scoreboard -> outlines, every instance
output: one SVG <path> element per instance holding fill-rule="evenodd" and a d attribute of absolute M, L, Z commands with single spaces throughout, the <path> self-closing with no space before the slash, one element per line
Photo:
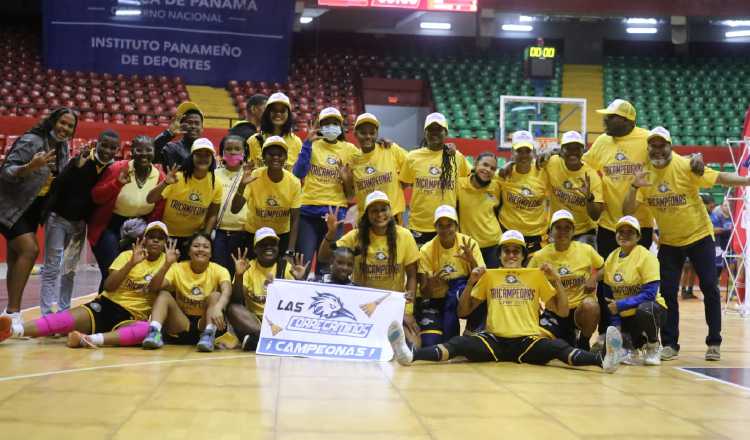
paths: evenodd
<path fill-rule="evenodd" d="M 527 77 L 533 79 L 544 79 L 546 80 L 553 79 L 555 75 L 555 62 L 557 55 L 555 46 L 529 46 L 524 52 L 524 69 Z"/>
<path fill-rule="evenodd" d="M 318 0 L 318 6 L 345 7 L 380 8 L 395 8 L 428 11 L 469 12 L 477 12 L 477 0 Z"/>

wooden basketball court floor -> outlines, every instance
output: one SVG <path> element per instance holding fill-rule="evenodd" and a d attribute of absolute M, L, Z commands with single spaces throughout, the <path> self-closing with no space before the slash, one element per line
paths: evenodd
<path fill-rule="evenodd" d="M 0 345 L 0 438 L 5 439 L 265 439 L 489 439 L 702 438 L 729 439 L 748 438 L 750 427 L 750 384 L 727 384 L 677 367 L 721 367 L 750 383 L 749 368 L 729 371 L 728 367 L 750 367 L 750 322 L 732 314 L 726 315 L 721 363 L 703 361 L 705 328 L 701 301 L 682 302 L 682 357 L 659 367 L 623 367 L 612 376 L 595 369 L 576 370 L 559 363 L 545 367 L 509 364 L 419 364 L 405 369 L 394 363 L 357 363 L 257 356 L 237 351 L 199 354 L 191 347 L 166 346 L 160 351 L 145 351 L 139 348 L 67 349 L 63 339 L 10 340 Z M 39 312 L 28 310 L 27 319 Z"/>

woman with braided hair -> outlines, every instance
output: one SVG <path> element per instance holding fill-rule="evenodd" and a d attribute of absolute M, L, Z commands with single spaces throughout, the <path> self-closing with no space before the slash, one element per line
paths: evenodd
<path fill-rule="evenodd" d="M 441 205 L 456 206 L 457 192 L 457 178 L 469 176 L 470 168 L 464 156 L 458 151 L 454 150 L 445 144 L 445 140 L 448 130 L 448 124 L 445 116 L 440 113 L 432 113 L 426 117 L 424 128 L 425 137 L 420 148 L 413 150 L 408 154 L 399 176 L 403 186 L 412 188 L 412 194 L 408 226 L 412 233 L 418 245 L 422 245 L 435 237 L 436 232 L 432 217 L 436 208 Z"/>

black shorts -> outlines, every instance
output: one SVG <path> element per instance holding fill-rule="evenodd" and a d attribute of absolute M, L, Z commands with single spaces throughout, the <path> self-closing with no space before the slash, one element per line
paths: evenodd
<path fill-rule="evenodd" d="M 548 309 L 545 309 L 540 316 L 540 325 L 543 334 L 546 334 L 552 338 L 562 339 L 572 346 L 576 346 L 576 330 L 577 328 L 574 317 L 575 313 L 575 309 L 571 309 L 567 317 L 560 317 Z"/>
<path fill-rule="evenodd" d="M 204 319 L 200 316 L 187 316 L 189 322 L 189 326 L 188 330 L 179 333 L 175 335 L 172 335 L 165 332 L 163 336 L 164 342 L 175 345 L 193 345 L 197 344 L 203 331 L 200 327 L 205 327 Z M 225 331 L 216 331 L 216 337 L 223 335 Z"/>
<path fill-rule="evenodd" d="M 450 353 L 459 353 L 464 356 L 470 361 L 475 362 L 509 362 L 524 363 L 524 356 L 542 339 L 537 336 L 528 336 L 516 338 L 501 338 L 486 332 L 470 336 L 459 336 L 452 338 L 444 345 Z"/>
<path fill-rule="evenodd" d="M 98 333 L 104 333 L 112 331 L 118 328 L 132 323 L 138 320 L 133 315 L 123 307 L 104 296 L 98 296 L 96 299 L 82 306 L 89 314 L 91 321 L 91 334 Z"/>
<path fill-rule="evenodd" d="M 0 225 L 0 235 L 3 235 L 8 242 L 24 234 L 31 233 L 35 233 L 43 219 L 42 218 L 47 197 L 45 196 L 38 196 L 15 223 L 10 228 Z"/>

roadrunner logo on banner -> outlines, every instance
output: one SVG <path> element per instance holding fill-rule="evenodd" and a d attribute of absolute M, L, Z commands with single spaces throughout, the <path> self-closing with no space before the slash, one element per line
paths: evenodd
<path fill-rule="evenodd" d="M 405 302 L 403 293 L 356 287 L 282 280 L 276 280 L 269 285 L 260 339 L 256 353 L 283 356 L 295 356 L 351 360 L 388 361 L 392 356 L 392 351 L 386 337 L 388 325 L 394 320 L 400 321 L 403 316 Z"/>

